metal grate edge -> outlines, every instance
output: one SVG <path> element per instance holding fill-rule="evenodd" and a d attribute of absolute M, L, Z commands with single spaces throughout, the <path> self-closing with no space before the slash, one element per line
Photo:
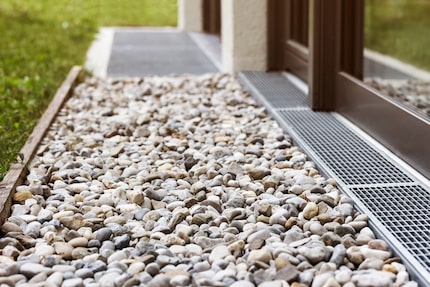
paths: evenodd
<path fill-rule="evenodd" d="M 292 97 L 294 100 L 286 99 L 281 105 L 266 94 L 265 88 L 268 84 L 263 82 L 272 77 L 278 79 L 269 81 L 270 85 L 282 85 L 287 86 L 295 85 L 284 77 L 284 81 L 278 80 L 283 75 L 279 73 L 253 72 L 239 73 L 239 79 L 259 103 L 266 107 L 269 113 L 292 138 L 317 165 L 325 176 L 333 177 L 338 181 L 340 190 L 345 193 L 353 199 L 357 209 L 361 212 L 369 215 L 369 225 L 378 237 L 387 241 L 395 255 L 401 257 L 413 279 L 418 282 L 420 286 L 430 286 L 430 245 L 421 242 L 430 242 L 430 224 L 426 224 L 430 215 L 427 210 L 420 212 L 414 211 L 415 218 L 411 228 L 395 229 L 394 225 L 407 220 L 411 213 L 407 211 L 415 204 L 422 211 L 422 206 L 415 201 L 410 201 L 408 205 L 393 201 L 384 191 L 392 191 L 401 192 L 406 190 L 419 191 L 426 196 L 422 200 L 430 200 L 430 186 L 427 180 L 420 176 L 401 160 L 395 157 L 388 151 L 381 152 L 381 146 L 377 147 L 362 134 L 358 133 L 356 128 L 350 128 L 354 125 L 335 113 L 322 113 L 314 112 L 304 104 L 308 101 L 302 99 L 302 105 L 297 105 L 298 96 L 296 91 L 306 98 L 303 92 L 298 89 L 291 93 L 291 87 L 284 88 L 274 87 L 273 90 L 281 91 L 284 98 Z M 376 176 L 376 180 L 364 181 L 359 178 L 361 173 L 354 169 L 349 173 L 339 172 L 339 167 L 345 167 L 345 153 L 354 168 L 359 163 L 368 178 L 375 174 L 386 177 L 385 172 L 390 171 L 395 173 L 394 177 L 390 176 L 382 180 Z M 374 202 L 375 198 L 380 196 L 385 209 L 392 210 L 398 205 L 402 204 L 406 207 L 397 211 L 397 216 L 392 216 L 377 210 L 380 206 Z M 377 161 L 377 168 L 383 166 L 383 172 L 370 168 L 376 164 L 358 157 L 364 151 Z M 316 132 L 314 127 L 306 130 L 312 122 L 324 130 L 323 132 Z M 337 135 L 336 140 L 331 142 L 329 137 L 333 130 Z M 424 231 L 419 233 L 414 232 L 418 228 Z M 352 180 L 347 178 L 352 176 L 357 180 Z M 397 201 L 403 196 L 396 196 Z M 344 157 L 336 160 L 338 156 Z"/>

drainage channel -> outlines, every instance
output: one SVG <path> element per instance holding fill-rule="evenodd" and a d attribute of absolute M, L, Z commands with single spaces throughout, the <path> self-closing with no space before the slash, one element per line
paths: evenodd
<path fill-rule="evenodd" d="M 377 236 L 387 241 L 395 255 L 402 259 L 413 279 L 418 282 L 420 286 L 430 286 L 430 209 L 428 205 L 430 201 L 430 186 L 428 181 L 403 162 L 338 114 L 323 112 L 314 112 L 308 106 L 308 101 L 304 92 L 282 73 L 248 72 L 239 73 L 239 79 L 255 98 L 264 106 L 280 125 L 320 168 L 322 173 L 337 180 L 340 190 L 352 198 L 355 202 L 357 209 L 369 216 L 370 224 Z"/>

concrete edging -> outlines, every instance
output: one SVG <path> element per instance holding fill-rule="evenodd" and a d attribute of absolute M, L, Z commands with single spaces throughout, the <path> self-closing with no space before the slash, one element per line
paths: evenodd
<path fill-rule="evenodd" d="M 57 91 L 54 97 L 30 135 L 20 152 L 23 156 L 23 161 L 20 163 L 15 163 L 10 166 L 9 170 L 4 178 L 0 183 L 0 227 L 4 222 L 9 215 L 10 209 L 12 204 L 12 200 L 16 187 L 22 183 L 28 171 L 27 169 L 28 165 L 32 160 L 37 151 L 38 146 L 42 140 L 63 105 L 70 96 L 73 89 L 82 79 L 83 71 L 80 66 L 75 66 L 70 71 L 67 77 Z"/>
<path fill-rule="evenodd" d="M 87 52 L 86 57 L 86 61 L 84 67 L 89 71 L 95 76 L 103 78 L 107 76 L 107 72 L 110 55 L 114 36 L 115 28 L 106 27 L 102 27 L 99 31 Z"/>
<path fill-rule="evenodd" d="M 412 77 L 421 80 L 430 80 L 430 72 L 420 69 L 410 64 L 401 61 L 397 59 L 380 53 L 369 49 L 364 49 L 364 56 L 368 59 L 395 70 L 399 71 Z"/>

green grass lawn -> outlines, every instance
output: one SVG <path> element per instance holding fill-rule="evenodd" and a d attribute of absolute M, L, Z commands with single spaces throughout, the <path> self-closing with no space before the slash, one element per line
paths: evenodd
<path fill-rule="evenodd" d="M 0 0 L 0 180 L 3 178 L 8 168 L 13 161 L 55 93 L 57 89 L 73 65 L 83 65 L 86 52 L 99 26 L 175 26 L 177 15 L 177 0 L 24 0 Z"/>
<path fill-rule="evenodd" d="M 401 60 L 430 71 L 430 1 L 426 0 L 368 0 L 366 3 L 366 18 L 365 35 L 366 47 Z"/>

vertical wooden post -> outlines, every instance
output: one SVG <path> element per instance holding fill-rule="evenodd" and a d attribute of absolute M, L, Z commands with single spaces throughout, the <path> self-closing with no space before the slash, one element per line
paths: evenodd
<path fill-rule="evenodd" d="M 306 82 L 308 82 L 308 73 L 309 55 L 308 46 L 309 14 L 309 0 L 285 0 L 284 6 L 285 22 L 284 60 L 284 64 L 285 68 Z"/>
<path fill-rule="evenodd" d="M 203 17 L 203 31 L 212 34 L 219 35 L 221 31 L 221 0 L 203 0 L 202 4 L 203 13 L 202 11 Z"/>
<path fill-rule="evenodd" d="M 339 52 L 338 48 L 339 40 L 339 33 L 338 29 L 339 25 L 339 0 L 310 0 L 310 14 L 309 49 L 309 88 L 311 108 L 315 110 L 330 111 L 334 109 L 335 105 L 336 81 L 336 76 L 338 69 L 338 58 Z"/>
<path fill-rule="evenodd" d="M 291 11 L 290 16 L 293 24 L 291 28 L 291 38 L 304 46 L 308 46 L 308 42 L 309 20 L 309 0 L 290 0 L 290 7 Z"/>
<path fill-rule="evenodd" d="M 342 1 L 341 10 L 340 12 L 342 16 L 340 24 L 340 34 L 341 42 L 340 69 L 352 76 L 360 80 L 363 80 L 363 61 L 364 39 L 364 20 L 365 0 L 355 0 L 353 1 Z"/>
<path fill-rule="evenodd" d="M 350 75 L 358 79 L 362 79 L 363 75 L 364 21 L 364 0 L 311 0 L 310 5 L 310 43 L 309 47 L 310 51 L 309 85 L 312 110 L 330 111 L 336 109 L 337 76 L 340 71 L 346 72 Z"/>
<path fill-rule="evenodd" d="M 267 51 L 268 53 L 268 70 L 285 70 L 284 51 L 285 47 L 286 35 L 286 25 L 287 27 L 285 1 L 283 0 L 268 0 L 268 15 L 267 19 L 268 23 L 267 27 L 268 47 Z"/>

